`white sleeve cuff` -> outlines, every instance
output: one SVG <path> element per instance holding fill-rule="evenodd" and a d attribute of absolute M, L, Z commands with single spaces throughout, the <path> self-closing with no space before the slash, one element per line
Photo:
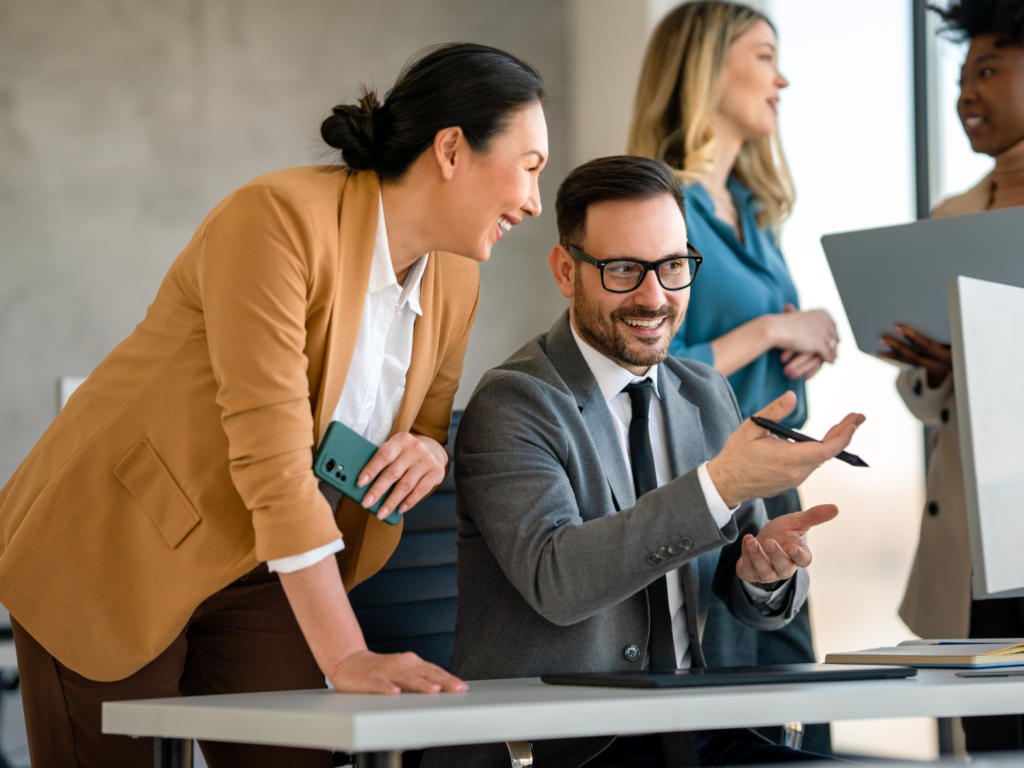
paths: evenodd
<path fill-rule="evenodd" d="M 270 572 L 285 573 L 292 573 L 307 568 L 316 564 L 327 557 L 344 549 L 344 541 L 339 538 L 333 542 L 310 551 L 296 555 L 267 561 L 267 565 Z"/>
<path fill-rule="evenodd" d="M 729 522 L 739 506 L 729 509 L 711 479 L 706 462 L 697 467 L 697 475 L 710 512 L 719 528 L 724 528 Z"/>
<path fill-rule="evenodd" d="M 742 586 L 753 603 L 757 605 L 766 607 L 773 611 L 781 607 L 784 603 L 793 583 L 791 578 L 789 583 L 778 589 L 773 592 L 762 589 L 756 585 L 742 580 Z"/>

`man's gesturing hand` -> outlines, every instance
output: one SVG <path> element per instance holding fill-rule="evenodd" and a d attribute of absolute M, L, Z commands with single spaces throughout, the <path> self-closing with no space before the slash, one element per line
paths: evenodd
<path fill-rule="evenodd" d="M 851 413 L 829 430 L 822 442 L 791 443 L 776 437 L 748 419 L 731 435 L 720 453 L 708 463 L 708 472 L 723 501 L 731 508 L 752 498 L 767 498 L 799 485 L 816 469 L 827 460 L 834 457 L 848 446 L 856 430 L 866 420 L 863 415 Z M 787 391 L 757 415 L 776 422 L 786 417 L 796 405 L 796 395 Z"/>
<path fill-rule="evenodd" d="M 358 478 L 358 486 L 363 487 L 377 478 L 363 498 L 362 505 L 368 509 L 394 485 L 392 491 L 378 512 L 377 517 L 382 520 L 396 509 L 403 514 L 422 499 L 444 479 L 447 456 L 444 449 L 437 441 L 425 436 L 403 432 L 393 436 L 380 447 Z"/>
<path fill-rule="evenodd" d="M 768 522 L 761 530 L 756 538 L 748 533 L 744 538 L 741 557 L 736 566 L 737 575 L 743 580 L 754 584 L 767 583 L 789 579 L 799 567 L 807 567 L 813 558 L 804 536 L 810 528 L 832 520 L 838 515 L 838 509 L 833 505 L 819 505 L 808 510 L 784 515 Z"/>

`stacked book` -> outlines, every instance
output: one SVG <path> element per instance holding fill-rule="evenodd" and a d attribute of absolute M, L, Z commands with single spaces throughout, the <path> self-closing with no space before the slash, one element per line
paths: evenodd
<path fill-rule="evenodd" d="M 1001 638 L 997 639 L 925 639 L 905 641 L 894 647 L 869 649 L 853 652 L 827 654 L 825 661 L 829 664 L 893 664 L 916 667 L 985 668 L 1015 666 L 1024 666 L 1024 638 Z"/>

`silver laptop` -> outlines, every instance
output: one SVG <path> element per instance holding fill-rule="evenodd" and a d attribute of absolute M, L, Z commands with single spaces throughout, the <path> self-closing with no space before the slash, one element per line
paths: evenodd
<path fill-rule="evenodd" d="M 908 324 L 944 343 L 951 341 L 947 305 L 947 281 L 960 275 L 1024 288 L 1024 207 L 924 220 L 904 225 L 827 235 L 822 238 L 822 244 L 859 349 L 873 355 L 881 349 L 879 341 L 882 332 L 891 332 L 897 322 Z"/>

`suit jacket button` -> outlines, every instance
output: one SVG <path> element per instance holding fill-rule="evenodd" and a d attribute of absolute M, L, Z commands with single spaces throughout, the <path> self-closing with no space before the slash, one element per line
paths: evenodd
<path fill-rule="evenodd" d="M 671 544 L 667 549 L 668 554 L 672 556 L 678 555 L 682 550 L 680 546 L 676 544 Z"/>
<path fill-rule="evenodd" d="M 661 557 L 656 553 L 650 553 L 646 558 L 647 563 L 653 566 L 658 565 L 661 561 Z"/>
<path fill-rule="evenodd" d="M 623 654 L 626 659 L 630 661 L 634 661 L 638 659 L 640 655 L 639 648 L 635 645 L 629 645 L 624 649 Z"/>
<path fill-rule="evenodd" d="M 679 543 L 683 551 L 688 551 L 693 548 L 693 543 L 692 539 L 688 537 L 684 537 Z"/>
<path fill-rule="evenodd" d="M 950 413 L 948 408 L 944 408 L 941 412 L 941 420 L 943 423 L 947 423 L 950 417 Z"/>
<path fill-rule="evenodd" d="M 928 503 L 927 509 L 930 515 L 935 516 L 939 513 L 939 507 L 937 503 L 933 501 Z"/>
<path fill-rule="evenodd" d="M 666 558 L 670 553 L 669 549 L 663 546 L 658 549 L 657 553 L 660 558 Z"/>
<path fill-rule="evenodd" d="M 913 391 L 915 395 L 920 396 L 923 390 L 923 386 L 922 381 L 919 379 L 915 381 L 913 387 Z"/>

